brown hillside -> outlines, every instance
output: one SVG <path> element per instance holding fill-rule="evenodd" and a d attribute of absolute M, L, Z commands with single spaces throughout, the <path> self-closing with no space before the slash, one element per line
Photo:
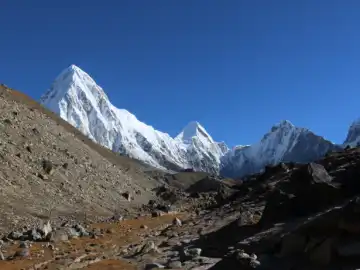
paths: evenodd
<path fill-rule="evenodd" d="M 92 216 L 105 215 L 111 215 L 115 210 L 128 209 L 147 202 L 153 195 L 150 190 L 158 183 L 143 172 L 146 167 L 139 162 L 118 155 L 93 142 L 69 124 L 25 95 L 1 85 L 0 90 L 0 184 L 0 209 L 2 216 L 0 223 L 0 230 L 19 225 L 24 225 L 47 218 L 50 211 L 54 217 L 68 216 L 86 212 Z M 133 194 L 134 200 L 129 203 L 122 195 L 125 191 Z M 47 171 L 44 161 L 52 165 L 51 170 Z"/>

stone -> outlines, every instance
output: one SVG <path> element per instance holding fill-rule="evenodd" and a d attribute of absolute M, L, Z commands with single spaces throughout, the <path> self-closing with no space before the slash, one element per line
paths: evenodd
<path fill-rule="evenodd" d="M 109 234 L 113 234 L 115 231 L 112 229 L 110 228 L 106 230 L 106 233 Z"/>
<path fill-rule="evenodd" d="M 163 269 L 166 267 L 162 265 L 157 263 L 148 263 L 150 264 L 146 264 L 144 269 L 147 270 L 162 269 Z"/>
<path fill-rule="evenodd" d="M 52 242 L 56 242 L 67 241 L 69 240 L 69 238 L 68 234 L 65 229 L 61 229 L 50 233 L 49 234 L 47 237 L 48 240 Z"/>
<path fill-rule="evenodd" d="M 176 226 L 182 226 L 182 222 L 179 218 L 175 217 L 173 220 L 172 224 Z"/>
<path fill-rule="evenodd" d="M 42 165 L 44 170 L 47 174 L 52 175 L 54 171 L 53 164 L 50 160 L 48 160 L 44 159 Z"/>
<path fill-rule="evenodd" d="M 153 241 L 149 241 L 145 244 L 144 244 L 140 251 L 141 254 L 144 254 L 152 252 L 156 252 L 158 253 L 159 251 L 154 242 Z"/>
<path fill-rule="evenodd" d="M 260 261 L 256 260 L 251 260 L 249 264 L 250 267 L 252 268 L 256 268 L 260 267 L 261 264 Z"/>
<path fill-rule="evenodd" d="M 22 248 L 22 249 L 15 252 L 14 257 L 18 257 L 25 258 L 30 256 L 30 252 L 29 248 Z"/>
<path fill-rule="evenodd" d="M 360 256 L 360 242 L 358 241 L 352 241 L 352 242 L 340 245 L 337 247 L 338 255 L 342 257 L 359 256 Z"/>
<path fill-rule="evenodd" d="M 172 261 L 167 264 L 168 268 L 176 269 L 180 269 L 182 268 L 182 264 L 181 261 Z"/>
<path fill-rule="evenodd" d="M 22 248 L 29 248 L 30 247 L 28 242 L 24 241 L 21 241 L 19 247 Z"/>
<path fill-rule="evenodd" d="M 39 241 L 43 239 L 42 235 L 35 229 L 34 229 L 30 231 L 29 236 L 30 240 L 37 241 Z"/>
<path fill-rule="evenodd" d="M 309 256 L 310 261 L 316 264 L 321 265 L 327 265 L 331 262 L 332 252 L 332 245 L 334 240 L 331 238 L 325 239 L 322 243 L 311 250 Z"/>
<path fill-rule="evenodd" d="M 304 251 L 306 244 L 306 237 L 302 235 L 298 234 L 290 234 L 283 237 L 281 243 L 281 249 L 279 253 L 279 257 L 284 257 L 288 256 L 302 253 Z"/>
<path fill-rule="evenodd" d="M 191 248 L 189 249 L 185 249 L 184 252 L 185 256 L 193 258 L 198 257 L 201 255 L 202 249 L 200 248 Z"/>
<path fill-rule="evenodd" d="M 78 232 L 80 233 L 80 236 L 88 236 L 90 235 L 88 231 L 87 233 L 87 231 L 82 225 L 78 224 L 76 224 L 73 228 Z"/>
<path fill-rule="evenodd" d="M 154 211 L 153 213 L 152 211 L 152 217 L 159 217 L 163 215 L 162 212 L 158 211 Z"/>
<path fill-rule="evenodd" d="M 49 179 L 48 176 L 41 173 L 37 173 L 37 175 L 40 179 L 44 180 L 48 180 Z"/>
<path fill-rule="evenodd" d="M 8 235 L 8 237 L 9 239 L 16 240 L 20 239 L 23 235 L 23 233 L 15 231 L 14 231 L 12 232 Z"/>
<path fill-rule="evenodd" d="M 32 150 L 30 146 L 27 146 L 25 147 L 28 152 L 31 153 L 32 153 Z"/>
<path fill-rule="evenodd" d="M 121 221 L 125 220 L 124 219 L 124 217 L 123 216 L 119 214 L 115 214 L 111 219 L 111 220 L 116 222 Z"/>
<path fill-rule="evenodd" d="M 132 197 L 130 193 L 128 192 L 124 192 L 122 195 L 124 198 L 130 202 L 132 199 Z"/>
<path fill-rule="evenodd" d="M 40 227 L 40 230 L 42 233 L 45 238 L 51 231 L 52 233 L 52 227 L 50 221 L 47 221 L 42 227 L 41 229 Z"/>

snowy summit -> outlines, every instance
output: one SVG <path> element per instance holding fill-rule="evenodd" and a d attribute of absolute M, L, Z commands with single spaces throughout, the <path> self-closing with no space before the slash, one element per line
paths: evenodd
<path fill-rule="evenodd" d="M 142 161 L 152 166 L 163 169 L 174 170 L 189 168 L 199 171 L 203 171 L 211 173 L 220 173 L 227 176 L 241 176 L 261 171 L 267 165 L 274 165 L 282 161 L 305 162 L 316 160 L 329 151 L 340 147 L 316 135 L 307 129 L 294 126 L 291 122 L 285 120 L 275 125 L 271 129 L 259 142 L 252 145 L 238 146 L 230 150 L 224 142 L 215 142 L 202 125 L 195 121 L 191 122 L 174 138 L 163 132 L 156 130 L 151 126 L 139 121 L 136 116 L 124 109 L 117 108 L 112 104 L 103 90 L 88 74 L 75 65 L 71 65 L 58 76 L 50 88 L 42 97 L 40 102 L 45 106 L 59 115 L 94 141 L 114 151 Z M 357 121 L 349 131 L 348 142 L 353 144 L 360 140 L 360 134 Z"/>
<path fill-rule="evenodd" d="M 179 135 L 174 139 L 167 134 L 156 130 L 152 127 L 143 123 L 127 110 L 119 109 L 112 105 L 102 88 L 85 72 L 75 65 L 71 65 L 58 76 L 48 91 L 41 98 L 40 102 L 45 106 L 56 113 L 93 140 L 114 151 L 140 160 L 150 165 L 160 168 L 175 169 L 192 168 L 199 170 L 215 173 L 219 171 L 220 159 L 226 149 L 216 143 L 198 122 L 190 122 Z"/>

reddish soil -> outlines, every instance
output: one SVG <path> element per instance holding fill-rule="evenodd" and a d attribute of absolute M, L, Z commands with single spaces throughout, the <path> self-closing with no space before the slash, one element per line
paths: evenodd
<path fill-rule="evenodd" d="M 43 245 L 47 243 L 35 243 L 30 249 L 30 256 L 26 258 L 9 261 L 0 261 L 0 270 L 6 270 L 35 269 L 45 269 L 49 270 L 66 269 L 89 269 L 93 270 L 97 269 L 106 270 L 118 269 L 127 270 L 133 270 L 137 269 L 135 265 L 125 261 L 113 259 L 107 259 L 106 255 L 112 253 L 120 252 L 122 247 L 141 240 L 139 235 L 147 231 L 154 230 L 162 225 L 171 224 L 175 215 L 165 215 L 163 216 L 154 218 L 146 217 L 114 223 L 105 223 L 95 224 L 90 227 L 95 228 L 101 228 L 109 231 L 105 235 L 96 239 L 92 239 L 88 237 L 73 239 L 68 242 L 55 243 L 54 246 L 56 250 L 54 251 Z M 17 243 L 3 251 L 5 256 L 13 254 L 18 250 L 19 243 Z M 91 265 L 86 265 L 86 261 L 91 261 Z M 142 225 L 147 225 L 146 229 L 141 228 Z M 183 215 L 176 215 L 182 218 Z M 64 262 L 68 262 L 66 267 Z M 71 266 L 68 265 L 71 261 Z M 95 259 L 99 260 L 97 263 Z"/>

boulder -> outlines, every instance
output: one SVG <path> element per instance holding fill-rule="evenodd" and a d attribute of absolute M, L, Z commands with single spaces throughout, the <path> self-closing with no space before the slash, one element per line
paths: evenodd
<path fill-rule="evenodd" d="M 320 245 L 316 246 L 311 250 L 307 253 L 309 253 L 309 258 L 312 263 L 319 265 L 326 265 L 330 264 L 332 258 L 333 252 L 333 245 L 332 247 L 334 240 L 333 238 L 326 238 Z"/>
<path fill-rule="evenodd" d="M 302 235 L 294 233 L 292 233 L 283 237 L 281 243 L 280 251 L 278 255 L 280 257 L 284 257 L 294 255 L 301 254 L 303 253 L 306 246 L 307 240 L 306 242 L 306 237 Z"/>

